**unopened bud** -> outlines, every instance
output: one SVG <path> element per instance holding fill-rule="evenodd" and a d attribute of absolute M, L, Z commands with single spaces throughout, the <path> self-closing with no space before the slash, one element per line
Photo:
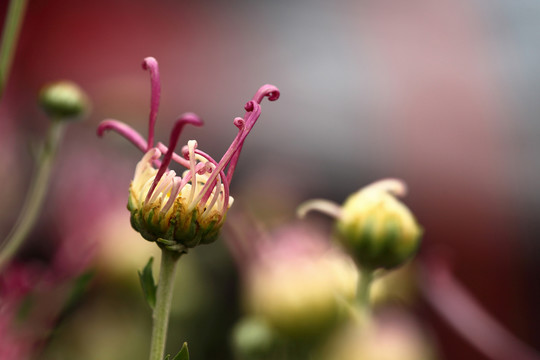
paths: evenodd
<path fill-rule="evenodd" d="M 403 183 L 397 180 L 381 180 L 362 189 L 348 198 L 342 208 L 341 215 L 337 222 L 337 232 L 339 241 L 351 254 L 362 268 L 372 269 L 383 268 L 389 269 L 403 264 L 414 255 L 419 247 L 422 231 L 410 210 L 393 195 L 404 195 L 405 187 Z"/>
<path fill-rule="evenodd" d="M 274 240 L 272 248 L 264 252 L 264 261 L 257 262 L 250 270 L 247 283 L 246 302 L 252 314 L 264 319 L 278 334 L 288 339 L 315 338 L 330 331 L 342 320 L 345 313 L 345 304 L 355 298 L 358 279 L 357 269 L 349 257 L 340 252 L 326 248 L 318 237 L 311 237 L 310 233 L 292 228 L 284 233 L 282 240 Z"/>
<path fill-rule="evenodd" d="M 71 120 L 81 116 L 89 110 L 89 102 L 88 98 L 82 89 L 74 83 L 69 81 L 60 81 L 46 85 L 39 94 L 39 103 L 50 117 L 56 120 Z"/>

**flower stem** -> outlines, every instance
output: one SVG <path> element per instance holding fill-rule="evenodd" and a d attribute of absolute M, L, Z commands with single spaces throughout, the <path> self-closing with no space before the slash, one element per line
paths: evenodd
<path fill-rule="evenodd" d="M 153 325 L 149 360 L 163 360 L 167 335 L 168 325 L 174 284 L 174 280 L 177 264 L 180 257 L 181 253 L 162 248 L 161 266 L 155 304 L 153 312 Z"/>
<path fill-rule="evenodd" d="M 0 248 L 0 272 L 18 250 L 34 225 L 45 198 L 50 180 L 50 176 L 57 150 L 65 128 L 65 122 L 53 120 L 48 130 L 47 136 L 38 157 L 36 165 L 35 174 L 32 178 L 29 190 L 17 221 Z"/>
<path fill-rule="evenodd" d="M 5 19 L 1 45 L 0 50 L 0 99 L 1 99 L 5 88 L 15 51 L 14 51 L 19 35 L 23 17 L 26 9 L 27 0 L 11 0 Z"/>
<path fill-rule="evenodd" d="M 360 276 L 358 285 L 357 296 L 357 303 L 359 308 L 362 315 L 363 320 L 368 320 L 371 316 L 370 291 L 371 286 L 373 279 L 373 270 L 360 268 Z"/>

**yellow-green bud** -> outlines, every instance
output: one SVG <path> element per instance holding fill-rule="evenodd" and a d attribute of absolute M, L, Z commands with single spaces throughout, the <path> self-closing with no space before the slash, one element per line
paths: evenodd
<path fill-rule="evenodd" d="M 88 98 L 82 89 L 74 83 L 69 81 L 59 81 L 46 85 L 40 92 L 38 101 L 48 115 L 55 120 L 70 120 L 79 117 L 89 110 L 89 102 Z"/>
<path fill-rule="evenodd" d="M 273 242 L 276 248 L 264 254 L 265 258 L 250 270 L 248 279 L 246 295 L 247 305 L 252 314 L 263 319 L 279 334 L 289 339 L 308 338 L 317 337 L 330 331 L 344 316 L 344 304 L 355 298 L 358 279 L 358 272 L 350 258 L 336 251 L 311 250 L 304 253 L 299 250 L 294 250 L 295 244 L 302 244 L 302 239 L 290 238 L 291 249 L 280 249 L 279 243 Z"/>
<path fill-rule="evenodd" d="M 389 269 L 403 264 L 413 256 L 419 247 L 422 231 L 413 215 L 407 207 L 393 195 L 405 195 L 405 185 L 397 180 L 389 179 L 374 183 L 362 189 L 348 198 L 342 208 L 336 227 L 339 241 L 351 254 L 361 267 L 368 269 L 384 268 Z"/>

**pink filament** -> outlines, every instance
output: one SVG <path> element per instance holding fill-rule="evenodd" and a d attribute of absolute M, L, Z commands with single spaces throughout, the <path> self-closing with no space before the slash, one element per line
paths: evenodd
<path fill-rule="evenodd" d="M 176 121 L 173 128 L 171 132 L 170 140 L 168 149 L 164 156 L 160 167 L 152 185 L 147 195 L 146 202 L 150 198 L 157 184 L 168 167 L 171 161 L 175 148 L 177 144 L 183 128 L 187 123 L 191 124 L 195 126 L 202 126 L 202 122 L 198 116 L 192 113 L 185 113 Z"/>
<path fill-rule="evenodd" d="M 142 151 L 145 152 L 147 151 L 147 143 L 141 135 L 135 130 L 126 124 L 116 120 L 109 119 L 103 121 L 98 125 L 97 132 L 98 136 L 102 137 L 106 130 L 107 131 L 112 130 L 118 133 L 132 143 Z"/>
<path fill-rule="evenodd" d="M 143 60 L 142 66 L 144 70 L 149 70 L 150 74 L 151 86 L 151 102 L 149 118 L 149 122 L 148 139 L 146 151 L 153 147 L 154 139 L 154 130 L 157 117 L 157 113 L 159 108 L 160 96 L 161 89 L 160 82 L 159 69 L 158 64 L 155 58 L 151 57 L 148 57 Z"/>

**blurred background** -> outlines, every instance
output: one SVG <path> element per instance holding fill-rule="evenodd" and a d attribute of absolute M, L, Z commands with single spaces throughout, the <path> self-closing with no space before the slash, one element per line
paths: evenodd
<path fill-rule="evenodd" d="M 156 137 L 166 143 L 174 119 L 185 111 L 195 112 L 205 120 L 204 128 L 186 128 L 182 142 L 195 138 L 203 150 L 220 159 L 237 132 L 231 120 L 243 114 L 243 105 L 263 83 L 272 83 L 282 90 L 277 103 L 263 102 L 260 120 L 246 142 L 230 192 L 236 198 L 229 217 L 246 213 L 269 229 L 294 219 L 295 208 L 303 201 L 317 196 L 342 203 L 349 194 L 380 177 L 403 178 L 410 188 L 406 201 L 426 231 L 420 257 L 442 252 L 450 261 L 454 275 L 491 314 L 520 339 L 534 346 L 540 344 L 540 242 L 540 194 L 534 186 L 540 183 L 540 133 L 538 93 L 540 89 L 539 2 L 528 0 L 351 1 L 254 1 L 30 0 L 11 75 L 0 109 L 0 179 L 1 183 L 0 234 L 6 235 L 17 216 L 34 164 L 28 148 L 43 136 L 48 121 L 36 105 L 36 95 L 43 84 L 60 79 L 72 79 L 87 91 L 94 106 L 89 120 L 71 124 L 61 150 L 45 212 L 18 259 L 46 269 L 53 258 L 58 268 L 81 273 L 93 268 L 94 276 L 86 292 L 63 317 L 40 358 L 45 359 L 83 359 L 146 358 L 150 314 L 140 294 L 136 270 L 141 269 L 154 248 L 130 229 L 126 207 L 128 184 L 141 153 L 114 133 L 99 139 L 95 134 L 96 125 L 105 118 L 121 119 L 146 135 L 150 96 L 149 75 L 141 70 L 142 58 L 153 55 L 160 63 L 162 94 Z M 194 359 L 232 359 L 228 335 L 242 311 L 237 270 L 222 240 L 212 245 L 198 248 L 181 260 L 168 348 L 170 353 L 187 340 Z M 486 359 L 444 323 L 421 298 L 413 309 L 435 343 L 442 359 Z M 0 6 L 2 20 L 8 4 L 5 0 Z M 329 226 L 330 222 L 322 217 L 315 219 Z"/>

